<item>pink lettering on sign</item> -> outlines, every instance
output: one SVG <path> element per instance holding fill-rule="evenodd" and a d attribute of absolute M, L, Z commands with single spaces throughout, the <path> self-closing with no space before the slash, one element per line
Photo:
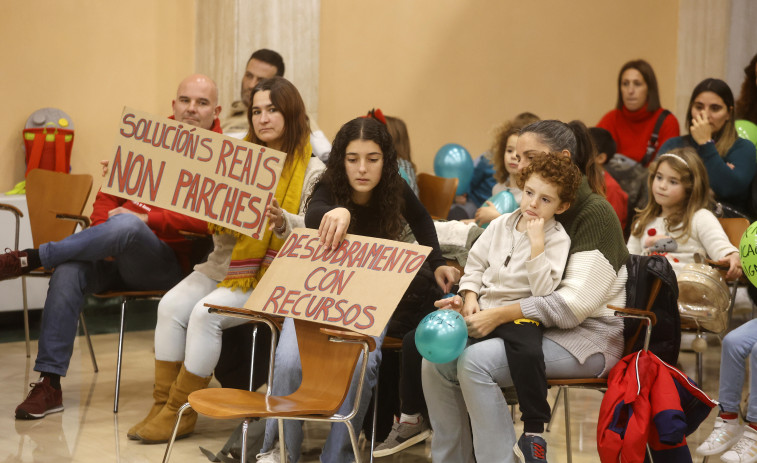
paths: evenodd
<path fill-rule="evenodd" d="M 121 148 L 118 146 L 108 182 L 108 188 L 115 188 L 121 193 L 125 192 L 130 195 L 143 196 L 145 188 L 149 186 L 149 191 L 148 195 L 151 201 L 155 201 L 165 165 L 165 161 L 161 161 L 158 173 L 154 173 L 152 159 L 145 160 L 144 156 L 140 154 L 134 155 L 134 151 L 129 151 L 125 161 L 122 160 Z M 118 183 L 113 187 L 114 180 Z"/>

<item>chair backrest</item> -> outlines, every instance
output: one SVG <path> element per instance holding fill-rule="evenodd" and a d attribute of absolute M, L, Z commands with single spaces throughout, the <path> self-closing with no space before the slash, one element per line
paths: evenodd
<path fill-rule="evenodd" d="M 73 221 L 55 218 L 57 214 L 81 215 L 91 191 L 93 180 L 90 174 L 66 174 L 43 169 L 35 169 L 29 172 L 26 181 L 26 192 L 30 223 L 34 247 L 37 248 L 42 244 L 53 241 L 58 241 L 72 234 L 75 230 L 77 224 Z"/>
<path fill-rule="evenodd" d="M 290 397 L 307 398 L 308 407 L 313 413 L 330 414 L 336 413 L 347 395 L 362 347 L 360 343 L 346 343 L 329 341 L 329 337 L 320 331 L 321 327 L 333 329 L 333 327 L 299 319 L 294 319 L 297 341 L 300 354 L 302 373 L 302 381 L 300 387 Z"/>
<path fill-rule="evenodd" d="M 749 219 L 739 217 L 737 218 L 719 218 L 718 220 L 729 239 L 732 244 L 738 248 L 743 234 L 750 225 Z"/>
<path fill-rule="evenodd" d="M 455 197 L 458 183 L 458 178 L 449 178 L 439 177 L 425 173 L 420 173 L 417 177 L 417 181 L 419 193 L 419 199 L 433 219 L 446 219 Z"/>

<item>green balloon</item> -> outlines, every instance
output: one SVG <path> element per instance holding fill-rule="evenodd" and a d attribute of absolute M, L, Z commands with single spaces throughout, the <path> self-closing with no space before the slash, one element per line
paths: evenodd
<path fill-rule="evenodd" d="M 746 276 L 753 285 L 757 287 L 757 221 L 749 226 L 742 236 L 740 243 L 740 257 L 743 271 Z"/>
<path fill-rule="evenodd" d="M 757 145 L 757 125 L 747 120 L 736 120 L 735 123 L 736 129 L 739 137 L 746 139 Z"/>

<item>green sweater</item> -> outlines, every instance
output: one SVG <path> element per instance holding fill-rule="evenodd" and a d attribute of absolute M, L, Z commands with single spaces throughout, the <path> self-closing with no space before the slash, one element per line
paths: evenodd
<path fill-rule="evenodd" d="M 528 298 L 521 301 L 520 306 L 525 317 L 539 320 L 546 328 L 544 336 L 565 348 L 582 363 L 591 355 L 601 352 L 605 357 L 605 375 L 621 357 L 623 349 L 623 320 L 613 316 L 613 311 L 605 307 L 609 304 L 624 306 L 626 299 L 625 287 L 627 276 L 625 265 L 628 255 L 618 218 L 611 206 L 602 196 L 592 193 L 585 176 L 570 210 L 556 217 L 563 224 L 571 239 L 571 249 L 562 282 L 556 291 L 549 296 Z"/>

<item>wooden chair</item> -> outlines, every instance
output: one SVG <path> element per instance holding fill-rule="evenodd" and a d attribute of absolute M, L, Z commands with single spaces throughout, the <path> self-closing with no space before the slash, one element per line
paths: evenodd
<path fill-rule="evenodd" d="M 304 320 L 294 319 L 302 369 L 302 381 L 300 387 L 293 393 L 287 396 L 271 396 L 274 350 L 272 345 L 268 383 L 266 394 L 237 389 L 212 388 L 196 391 L 190 394 L 187 403 L 179 409 L 176 425 L 162 461 L 168 461 L 183 413 L 190 407 L 200 414 L 218 419 L 243 419 L 242 448 L 241 461 L 246 461 L 247 428 L 251 420 L 262 418 L 278 418 L 280 442 L 285 442 L 282 418 L 306 421 L 341 422 L 347 426 L 356 460 L 359 455 L 356 433 L 349 421 L 357 413 L 369 351 L 375 350 L 375 341 L 370 336 L 334 328 Z M 266 323 L 275 332 L 271 326 L 274 322 L 263 314 L 242 309 L 205 304 L 214 312 Z M 338 412 L 347 395 L 358 360 L 362 355 L 362 366 L 354 403 L 350 413 L 341 416 Z M 283 443 L 280 447 L 282 461 L 286 461 L 286 447 Z M 273 345 L 276 336 L 272 336 Z"/>
<path fill-rule="evenodd" d="M 552 407 L 552 419 L 556 412 L 561 394 L 565 411 L 565 427 L 567 462 L 572 463 L 572 452 L 571 443 L 570 420 L 569 389 L 576 388 L 597 390 L 603 393 L 607 390 L 607 378 L 572 378 L 568 379 L 550 379 L 547 384 L 551 387 L 557 387 L 558 391 Z M 626 318 L 634 318 L 642 321 L 635 333 L 625 341 L 623 357 L 632 353 L 636 342 L 642 331 L 643 326 L 646 325 L 643 350 L 648 350 L 652 326 L 657 323 L 656 315 L 651 310 L 662 284 L 661 279 L 655 279 L 651 287 L 645 310 L 622 308 L 607 306 L 615 311 L 615 316 Z M 546 427 L 547 433 L 550 429 L 551 422 Z"/>
<path fill-rule="evenodd" d="M 26 193 L 33 244 L 34 248 L 51 241 L 59 241 L 74 233 L 78 224 L 85 229 L 89 224 L 89 218 L 81 216 L 91 191 L 93 180 L 90 174 L 66 174 L 43 169 L 34 169 L 26 177 Z M 22 289 L 27 357 L 30 357 L 30 349 L 26 279 L 38 277 L 49 278 L 53 273 L 41 268 L 22 276 Z M 80 323 L 86 338 L 95 372 L 99 372 L 83 314 L 80 317 Z"/>
<path fill-rule="evenodd" d="M 425 173 L 420 173 L 417 177 L 417 181 L 419 192 L 419 199 L 433 219 L 446 219 L 455 197 L 458 183 L 458 178 L 449 178 L 439 177 Z"/>

